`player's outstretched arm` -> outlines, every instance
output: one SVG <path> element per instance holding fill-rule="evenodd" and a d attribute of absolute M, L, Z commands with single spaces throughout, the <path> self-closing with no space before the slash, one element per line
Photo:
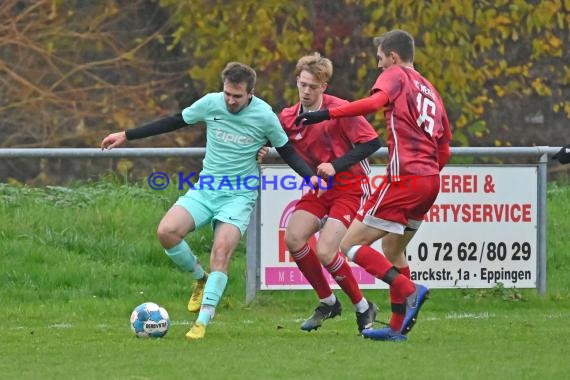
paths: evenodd
<path fill-rule="evenodd" d="M 187 125 L 184 120 L 181 113 L 177 113 L 150 122 L 138 127 L 132 128 L 125 131 L 111 134 L 104 138 L 101 145 L 101 149 L 111 149 L 122 144 L 128 140 L 133 140 L 152 136 L 170 132 L 181 128 Z"/>
<path fill-rule="evenodd" d="M 306 112 L 299 115 L 295 120 L 295 124 L 298 125 L 302 122 L 305 124 L 314 124 L 325 120 L 356 116 L 362 116 L 376 112 L 389 104 L 389 97 L 382 91 L 376 91 L 375 93 L 368 97 L 338 106 L 333 108 L 310 112 Z"/>
<path fill-rule="evenodd" d="M 116 147 L 121 145 L 127 140 L 126 136 L 125 131 L 121 131 L 123 132 L 118 132 L 110 134 L 103 139 L 101 145 L 101 149 L 104 150 L 106 149 L 109 150 Z"/>
<path fill-rule="evenodd" d="M 305 112 L 299 115 L 295 120 L 295 125 L 299 125 L 302 121 L 305 125 L 315 124 L 325 120 L 329 120 L 331 118 L 328 109 L 324 109 L 316 111 Z"/>

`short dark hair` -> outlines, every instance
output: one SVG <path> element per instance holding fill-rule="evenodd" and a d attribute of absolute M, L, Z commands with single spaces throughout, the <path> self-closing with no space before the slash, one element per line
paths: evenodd
<path fill-rule="evenodd" d="M 394 52 L 398 54 L 403 61 L 408 62 L 413 62 L 415 50 L 414 40 L 410 33 L 406 31 L 398 29 L 394 29 L 378 37 L 374 38 L 374 44 L 381 49 L 384 54 L 388 54 Z"/>
<path fill-rule="evenodd" d="M 250 66 L 237 62 L 229 62 L 224 69 L 221 74 L 222 82 L 228 81 L 233 84 L 246 83 L 246 87 L 248 94 L 252 91 L 255 86 L 256 80 L 256 72 Z"/>

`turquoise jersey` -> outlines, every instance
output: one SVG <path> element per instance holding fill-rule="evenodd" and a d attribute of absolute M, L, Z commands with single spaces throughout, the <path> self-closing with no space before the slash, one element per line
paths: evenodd
<path fill-rule="evenodd" d="M 272 108 L 264 101 L 254 96 L 249 104 L 239 112 L 235 114 L 228 112 L 223 92 L 207 94 L 182 111 L 182 117 L 187 124 L 194 124 L 200 122 L 206 122 L 207 134 L 206 151 L 199 183 L 202 189 L 252 191 L 251 188 L 259 186 L 259 167 L 256 161 L 258 152 L 268 141 L 275 147 L 281 147 L 287 143 L 288 138 Z M 212 181 L 211 186 L 204 186 L 205 182 Z"/>

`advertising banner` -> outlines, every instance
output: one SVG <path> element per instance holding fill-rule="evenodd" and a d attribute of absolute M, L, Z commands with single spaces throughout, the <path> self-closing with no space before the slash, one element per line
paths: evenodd
<path fill-rule="evenodd" d="M 501 282 L 505 287 L 535 288 L 537 276 L 537 166 L 449 166 L 442 171 L 440 194 L 424 220 L 417 234 L 408 245 L 406 253 L 410 265 L 412 280 L 425 284 L 432 288 L 490 288 Z M 262 176 L 265 182 L 260 195 L 260 250 L 260 290 L 293 289 L 310 289 L 310 286 L 293 261 L 284 243 L 285 230 L 296 202 L 308 188 L 303 185 L 303 180 L 288 167 L 280 166 L 263 166 Z M 362 289 L 386 289 L 386 285 L 355 264 L 351 264 L 356 278 Z M 383 166 L 373 166 L 370 176 L 373 189 L 381 184 L 385 174 Z M 331 276 L 324 270 L 331 285 L 338 288 Z M 314 248 L 318 232 L 309 243 Z M 381 252 L 381 241 L 372 246 Z"/>

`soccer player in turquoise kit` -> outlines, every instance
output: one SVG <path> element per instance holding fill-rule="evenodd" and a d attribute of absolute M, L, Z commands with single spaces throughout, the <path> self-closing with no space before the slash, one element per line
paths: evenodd
<path fill-rule="evenodd" d="M 375 39 L 377 47 L 378 67 L 382 71 L 372 89 L 369 97 L 331 108 L 302 114 L 297 117 L 296 123 L 313 124 L 327 120 L 372 113 L 384 109 L 386 123 L 389 158 L 386 183 L 373 194 L 359 211 L 340 244 L 341 250 L 351 259 L 371 274 L 389 284 L 392 313 L 389 326 L 381 329 L 366 329 L 361 333 L 366 337 L 377 340 L 404 341 L 415 323 L 421 306 L 430 293 L 427 287 L 410 281 L 410 271 L 405 255 L 405 248 L 420 226 L 424 217 L 436 199 L 439 192 L 440 172 L 450 158 L 451 129 L 442 99 L 432 84 L 415 69 L 413 64 L 415 50 L 414 39 L 407 31 L 394 29 Z M 369 246 L 381 238 L 384 256 Z"/>
<path fill-rule="evenodd" d="M 211 187 L 191 189 L 177 201 L 160 222 L 157 233 L 160 242 L 169 258 L 182 269 L 191 273 L 197 282 L 188 306 L 190 311 L 199 311 L 198 318 L 185 336 L 191 340 L 204 338 L 207 324 L 213 317 L 228 280 L 227 274 L 230 260 L 247 226 L 258 195 L 257 190 L 259 171 L 255 156 L 268 140 L 275 147 L 282 158 L 301 176 L 309 179 L 314 188 L 319 182 L 308 165 L 296 154 L 271 107 L 253 94 L 257 74 L 250 66 L 236 62 L 229 62 L 222 73 L 223 92 L 207 94 L 179 113 L 149 123 L 139 127 L 111 134 L 104 138 L 101 144 L 101 149 L 111 149 L 131 140 L 173 131 L 196 122 L 205 122 L 207 130 L 206 152 L 200 178 L 208 178 Z M 206 273 L 183 238 L 190 232 L 209 223 L 213 224 L 214 236 L 210 259 L 210 274 Z"/>

